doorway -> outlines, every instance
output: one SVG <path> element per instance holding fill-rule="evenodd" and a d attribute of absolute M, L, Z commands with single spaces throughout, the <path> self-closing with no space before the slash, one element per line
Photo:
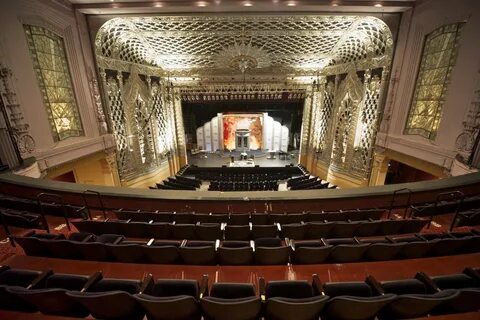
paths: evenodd
<path fill-rule="evenodd" d="M 235 149 L 241 151 L 245 151 L 249 150 L 249 138 L 250 134 L 248 129 L 240 129 L 236 130 L 236 144 Z"/>

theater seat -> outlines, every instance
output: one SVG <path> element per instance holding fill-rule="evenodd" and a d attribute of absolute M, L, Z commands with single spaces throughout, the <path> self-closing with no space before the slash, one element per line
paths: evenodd
<path fill-rule="evenodd" d="M 233 283 L 213 283 L 210 293 L 210 296 L 204 297 L 200 300 L 201 307 L 204 315 L 204 320 L 254 320 L 259 318 L 262 306 L 260 298 L 256 296 L 255 288 L 253 284 Z"/>
<path fill-rule="evenodd" d="M 4 271 L 0 273 L 0 309 L 5 310 L 16 310 L 26 312 L 35 312 L 37 308 L 33 305 L 13 294 L 7 291 L 7 288 L 15 286 L 17 287 L 26 288 L 36 279 L 43 273 L 36 271 L 12 268 Z"/>
<path fill-rule="evenodd" d="M 142 306 L 146 312 L 148 320 L 169 320 L 173 319 L 178 320 L 200 320 L 201 314 L 198 300 L 200 296 L 201 290 L 199 283 L 195 280 L 161 279 L 157 279 L 149 294 L 137 294 L 134 296 L 137 302 Z"/>
<path fill-rule="evenodd" d="M 142 308 L 138 308 L 138 304 L 132 295 L 140 291 L 141 285 L 141 281 L 121 279 L 102 279 L 93 285 L 88 292 L 67 291 L 66 295 L 72 298 L 89 310 L 93 317 L 100 319 L 114 320 L 121 319 L 128 319 L 139 320 L 143 319 L 145 313 Z"/>
<path fill-rule="evenodd" d="M 13 287 L 7 290 L 12 293 L 18 296 L 32 305 L 39 311 L 44 314 L 68 317 L 78 317 L 83 318 L 88 316 L 90 312 L 84 306 L 80 304 L 74 299 L 66 294 L 67 291 L 80 291 L 86 285 L 89 278 L 88 276 L 65 274 L 54 274 L 46 278 L 45 287 L 40 289 L 32 289 L 28 290 L 20 287 Z"/>
<path fill-rule="evenodd" d="M 291 248 L 286 246 L 282 246 L 282 241 L 278 238 L 260 238 L 255 240 L 255 247 L 254 256 L 255 264 L 266 265 L 275 265 L 286 264 L 288 263 L 291 250 Z"/>
<path fill-rule="evenodd" d="M 305 320 L 318 319 L 321 312 L 327 302 L 329 297 L 324 295 L 320 295 L 319 288 L 314 288 L 311 284 L 306 281 L 269 281 L 266 286 L 265 293 L 265 319 L 280 320 L 287 320 L 291 319 L 300 320 Z"/>
<path fill-rule="evenodd" d="M 250 245 L 249 241 L 224 241 L 222 245 L 217 248 L 218 263 L 221 265 L 248 265 L 253 264 L 254 257 L 253 253 L 253 249 Z"/>
<path fill-rule="evenodd" d="M 294 241 L 294 250 L 292 254 L 293 263 L 302 264 L 311 264 L 324 263 L 327 259 L 330 252 L 333 246 L 325 246 L 321 241 L 317 240 L 309 240 L 305 241 Z"/>
<path fill-rule="evenodd" d="M 377 315 L 380 310 L 396 299 L 396 295 L 392 294 L 386 294 L 379 296 L 370 297 L 338 296 L 329 300 L 321 315 L 321 319 L 330 320 L 371 320 Z"/>

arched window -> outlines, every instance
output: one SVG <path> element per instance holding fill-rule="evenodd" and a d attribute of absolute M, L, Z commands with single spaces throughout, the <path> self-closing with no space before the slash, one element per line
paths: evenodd
<path fill-rule="evenodd" d="M 48 115 L 53 137 L 55 141 L 60 141 L 70 137 L 83 136 L 84 134 L 73 89 L 72 81 L 65 52 L 64 42 L 62 38 L 45 28 L 36 26 L 24 25 L 29 48 L 33 62 L 34 68 Z"/>
<path fill-rule="evenodd" d="M 451 73 L 455 63 L 457 53 L 460 34 L 464 23 L 457 23 L 443 26 L 430 33 L 426 37 L 420 66 L 417 77 L 416 85 L 404 133 L 409 134 L 420 135 L 428 139 L 434 140 L 436 136 L 442 114 L 442 108 L 446 98 L 447 89 L 450 81 Z"/>

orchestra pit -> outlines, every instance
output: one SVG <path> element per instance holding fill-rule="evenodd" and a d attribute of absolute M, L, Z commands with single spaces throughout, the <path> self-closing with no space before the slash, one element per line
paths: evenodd
<path fill-rule="evenodd" d="M 404 319 L 445 320 L 480 319 L 480 17 L 480 0 L 1 0 L 0 13 L 0 319 L 213 320 L 381 320 Z"/>

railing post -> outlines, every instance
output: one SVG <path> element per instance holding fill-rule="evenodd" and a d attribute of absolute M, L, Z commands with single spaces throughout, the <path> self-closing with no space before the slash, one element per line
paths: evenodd
<path fill-rule="evenodd" d="M 398 189 L 393 192 L 389 211 L 387 217 L 389 219 L 394 206 L 396 195 L 401 192 L 405 191 L 409 192 L 408 193 L 407 204 L 406 202 L 403 218 L 404 219 L 406 218 L 408 209 L 410 204 L 412 192 L 411 189 L 407 188 L 401 188 L 403 189 Z"/>

